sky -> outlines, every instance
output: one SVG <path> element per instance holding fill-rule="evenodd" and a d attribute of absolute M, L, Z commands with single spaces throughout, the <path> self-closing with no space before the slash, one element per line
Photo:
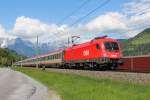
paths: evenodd
<path fill-rule="evenodd" d="M 150 23 L 150 0 L 0 0 L 0 38 L 5 38 L 7 41 L 16 38 L 21 38 L 29 41 L 34 43 L 36 40 L 36 36 L 38 35 L 41 42 L 45 43 L 49 42 L 52 43 L 57 41 L 58 42 L 66 41 L 68 37 L 75 35 L 80 35 L 80 42 L 87 41 L 94 38 L 98 36 L 107 35 L 113 38 L 128 38 L 134 36 L 145 28 L 149 27 L 148 23 Z M 85 15 L 100 5 L 102 5 L 102 7 L 91 14 L 84 19 L 72 26 L 72 24 Z M 80 7 L 83 3 L 86 2 L 85 6 Z M 105 5 L 102 4 L 107 1 L 109 2 Z M 79 6 L 81 9 L 76 10 Z M 71 14 L 74 10 L 75 12 Z M 64 20 L 62 19 L 67 18 Z"/>
<path fill-rule="evenodd" d="M 49 23 L 58 23 L 66 16 L 75 9 L 79 7 L 85 0 L 43 0 L 45 1 L 41 0 L 1 0 L 0 3 L 0 23 L 4 25 L 4 27 L 9 28 L 11 28 L 13 25 L 17 17 L 24 16 L 41 20 L 41 21 Z M 130 0 L 112 0 L 103 8 L 98 10 L 96 13 L 92 14 L 92 17 L 95 17 L 106 12 L 111 11 L 120 11 L 122 4 L 129 1 Z M 68 20 L 71 24 L 71 17 L 73 16 L 80 17 L 88 12 L 97 6 L 105 0 L 89 0 L 89 2 L 80 10 L 69 18 L 65 23 L 68 23 Z M 91 19 L 89 18 L 85 19 L 87 20 Z"/>

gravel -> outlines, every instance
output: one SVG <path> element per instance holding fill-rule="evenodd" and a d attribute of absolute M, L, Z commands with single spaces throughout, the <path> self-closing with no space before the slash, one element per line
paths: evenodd
<path fill-rule="evenodd" d="M 63 73 L 74 74 L 83 76 L 87 76 L 93 78 L 101 78 L 99 79 L 106 78 L 116 80 L 123 81 L 127 81 L 133 83 L 148 84 L 149 86 L 150 82 L 150 73 L 137 73 L 127 72 L 123 72 L 107 71 L 97 71 L 81 70 L 65 69 L 60 69 L 50 68 L 47 70 L 54 72 L 59 72 Z"/>
<path fill-rule="evenodd" d="M 21 72 L 14 71 L 10 69 L 2 68 L 0 68 L 0 100 L 55 100 L 57 99 L 52 99 L 50 98 L 52 97 L 56 97 L 55 95 L 51 94 L 51 97 L 49 97 L 47 96 L 49 96 L 48 92 L 47 87 L 46 87 L 38 82 L 32 79 L 24 74 L 20 73 Z"/>

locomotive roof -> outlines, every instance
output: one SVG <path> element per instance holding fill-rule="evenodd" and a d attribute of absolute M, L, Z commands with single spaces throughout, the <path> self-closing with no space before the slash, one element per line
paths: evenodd
<path fill-rule="evenodd" d="M 116 39 L 108 38 L 101 38 L 99 39 L 98 38 L 91 40 L 91 41 L 79 44 L 76 45 L 65 49 L 69 50 L 67 49 L 77 48 L 81 48 L 86 46 L 90 44 L 95 44 L 96 43 L 109 41 L 113 41 L 117 42 L 117 40 Z"/>

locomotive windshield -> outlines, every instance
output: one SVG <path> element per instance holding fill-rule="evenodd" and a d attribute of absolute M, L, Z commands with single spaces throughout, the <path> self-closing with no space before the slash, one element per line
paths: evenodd
<path fill-rule="evenodd" d="M 108 51 L 115 51 L 119 50 L 119 47 L 117 43 L 115 42 L 105 42 L 104 45 L 105 45 L 105 49 Z"/>

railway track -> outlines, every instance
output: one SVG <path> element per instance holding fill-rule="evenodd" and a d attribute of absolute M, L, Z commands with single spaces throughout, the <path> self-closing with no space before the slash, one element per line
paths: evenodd
<path fill-rule="evenodd" d="M 133 83 L 148 84 L 150 84 L 150 73 L 144 73 L 128 72 L 123 72 L 118 70 L 116 71 L 100 71 L 92 70 L 94 71 L 89 70 L 85 70 L 69 69 L 65 69 L 51 68 L 47 68 L 45 69 L 51 72 L 56 72 L 68 74 L 73 74 L 77 75 L 84 76 L 92 78 L 105 79 L 105 78 L 107 79 L 111 79 L 119 81 L 125 81 Z"/>
<path fill-rule="evenodd" d="M 120 81 L 126 81 L 134 83 L 149 84 L 150 84 L 150 56 L 148 55 L 146 56 L 141 56 L 127 57 L 123 58 L 125 59 L 125 63 L 121 66 L 117 67 L 117 69 L 112 71 L 100 71 L 99 69 L 93 70 L 94 69 L 90 70 L 86 70 L 72 69 L 67 69 L 51 68 L 47 68 L 45 69 L 53 72 L 58 72 L 70 74 L 74 74 L 78 75 L 91 77 L 94 78 L 107 78 Z"/>

